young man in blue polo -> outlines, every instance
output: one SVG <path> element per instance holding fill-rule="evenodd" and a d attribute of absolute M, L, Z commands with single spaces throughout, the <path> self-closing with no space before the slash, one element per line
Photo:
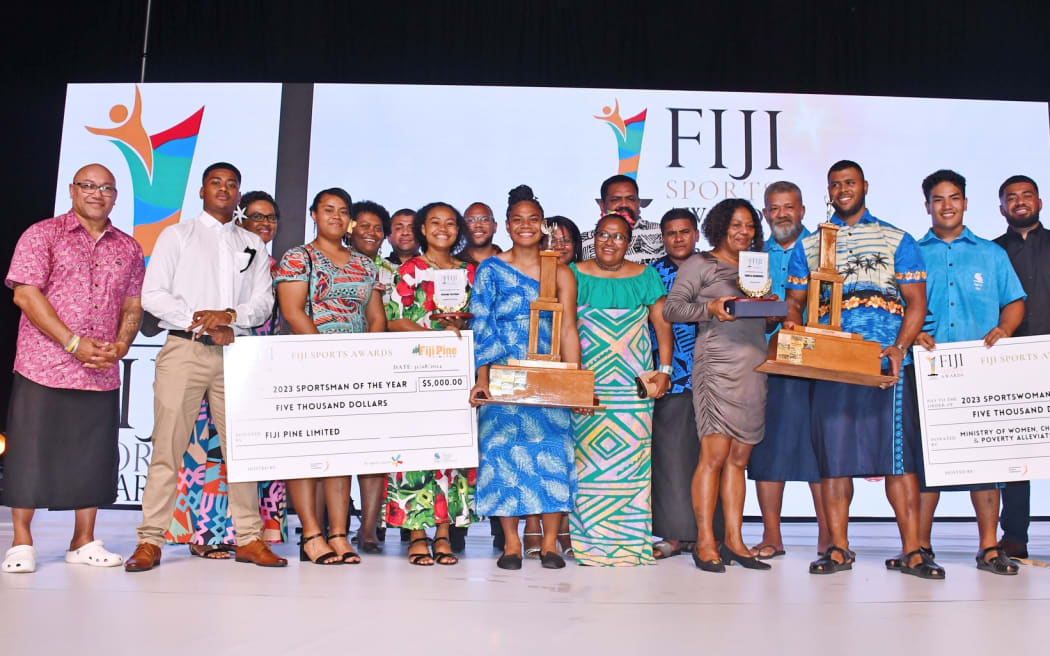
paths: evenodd
<path fill-rule="evenodd" d="M 993 242 L 977 237 L 962 222 L 967 206 L 964 177 L 951 170 L 939 170 L 924 178 L 922 185 L 926 208 L 933 225 L 918 243 L 927 267 L 926 293 L 929 319 L 915 342 L 930 350 L 938 343 L 983 340 L 990 349 L 1001 337 L 1010 337 L 1024 318 L 1026 295 L 1005 251 Z M 922 457 L 917 457 L 920 480 L 920 549 L 926 550 L 932 559 L 931 531 L 934 514 L 941 491 L 969 491 L 976 515 L 979 535 L 978 569 L 1001 575 L 1017 575 L 1018 568 L 996 543 L 1001 485 L 996 483 L 942 487 L 926 487 Z M 921 454 L 921 440 L 918 431 L 911 431 L 915 454 Z M 900 569 L 899 559 L 889 559 L 886 564 L 889 569 Z"/>

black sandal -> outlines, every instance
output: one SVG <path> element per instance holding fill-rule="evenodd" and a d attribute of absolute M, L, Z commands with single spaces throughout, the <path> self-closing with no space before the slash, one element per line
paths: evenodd
<path fill-rule="evenodd" d="M 335 552 L 331 551 L 322 554 L 313 560 L 306 554 L 305 547 L 305 543 L 315 539 L 323 537 L 322 533 L 318 533 L 311 536 L 302 538 L 298 543 L 300 548 L 300 562 L 311 562 L 320 565 L 340 565 L 344 563 Z M 337 560 L 328 561 L 333 557 Z"/>
<path fill-rule="evenodd" d="M 422 553 L 410 554 L 409 553 L 408 560 L 411 565 L 422 566 L 433 566 L 435 563 L 431 556 L 429 548 L 430 540 L 428 537 L 422 537 L 411 540 L 409 544 L 409 548 L 416 543 L 423 542 L 428 545 L 428 550 Z M 430 562 L 421 562 L 425 559 L 430 559 Z"/>
<path fill-rule="evenodd" d="M 440 565 L 446 565 L 450 566 L 458 563 L 458 557 L 450 552 L 439 552 L 436 550 L 436 546 L 439 541 L 444 541 L 449 544 L 451 550 L 451 541 L 446 537 L 435 537 L 431 542 L 432 555 L 435 562 Z"/>
<path fill-rule="evenodd" d="M 830 546 L 824 553 L 821 558 L 811 563 L 809 567 L 809 573 L 814 574 L 823 575 L 836 573 L 840 571 L 851 570 L 855 558 L 846 550 L 836 546 Z M 842 562 L 837 561 L 832 558 L 832 554 L 836 552 L 840 553 L 843 558 Z"/>
<path fill-rule="evenodd" d="M 349 551 L 340 554 L 340 557 L 345 564 L 360 564 L 361 559 L 358 553 L 351 548 Z M 342 534 L 331 534 L 326 538 L 329 540 L 337 538 L 348 538 L 347 532 Z"/>
<path fill-rule="evenodd" d="M 231 545 L 224 544 L 208 545 L 200 545 L 192 543 L 188 545 L 191 556 L 193 556 L 209 560 L 227 560 L 231 557 L 228 555 L 213 558 L 211 554 L 221 553 L 228 554 L 236 549 Z"/>
<path fill-rule="evenodd" d="M 904 556 L 903 552 L 894 557 L 885 560 L 886 569 L 893 571 L 900 571 L 903 565 Z M 935 552 L 930 548 L 920 546 L 918 550 L 925 553 L 931 561 L 935 558 Z"/>
<path fill-rule="evenodd" d="M 997 545 L 984 549 L 980 550 L 976 556 L 977 565 L 977 569 L 1000 575 L 1017 575 L 1019 572 L 1019 567 L 1016 563 L 1009 559 L 999 546 Z M 995 556 L 989 560 L 987 558 L 988 553 L 993 551 L 997 552 Z"/>
<path fill-rule="evenodd" d="M 934 580 L 945 580 L 945 570 L 934 562 L 933 558 L 929 554 L 932 552 L 920 548 L 905 555 L 901 561 L 900 573 L 916 576 L 920 578 Z M 921 560 L 918 565 L 912 567 L 907 563 L 916 555 L 920 556 Z"/>

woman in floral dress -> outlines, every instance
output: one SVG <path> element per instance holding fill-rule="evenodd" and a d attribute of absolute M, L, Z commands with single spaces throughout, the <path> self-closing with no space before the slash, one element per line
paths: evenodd
<path fill-rule="evenodd" d="M 414 565 L 455 565 L 459 560 L 452 552 L 449 537 L 449 526 L 468 527 L 473 518 L 473 511 L 476 469 L 467 470 L 453 469 L 392 473 L 388 476 L 385 520 L 388 525 L 410 530 L 409 562 Z M 455 257 L 465 242 L 466 226 L 461 214 L 449 204 L 439 202 L 426 205 L 417 212 L 412 228 L 424 253 L 407 261 L 400 268 L 395 289 L 387 308 L 390 331 L 458 330 L 468 327 L 465 319 L 433 317 L 439 313 L 434 294 L 436 272 L 446 270 L 463 270 L 464 295 L 468 302 L 476 268 Z M 426 529 L 435 527 L 432 555 L 429 550 Z"/>

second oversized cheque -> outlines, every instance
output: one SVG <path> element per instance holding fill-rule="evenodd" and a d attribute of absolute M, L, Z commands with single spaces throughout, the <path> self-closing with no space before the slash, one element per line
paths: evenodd
<path fill-rule="evenodd" d="M 474 383 L 473 332 L 463 331 L 461 340 L 451 332 L 414 332 L 240 337 L 224 350 L 227 443 L 227 476 L 231 482 L 270 480 L 467 467 L 478 465 L 476 413 L 468 404 L 469 391 Z"/>

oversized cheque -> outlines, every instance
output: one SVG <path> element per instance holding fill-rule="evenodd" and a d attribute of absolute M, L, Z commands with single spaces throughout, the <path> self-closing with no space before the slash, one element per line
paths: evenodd
<path fill-rule="evenodd" d="M 240 337 L 224 351 L 228 446 L 227 478 L 232 482 L 344 475 L 476 466 L 478 462 L 476 415 L 468 403 L 469 391 L 474 383 L 473 335 L 466 330 L 460 340 L 452 332 L 414 332 Z"/>
<path fill-rule="evenodd" d="M 980 341 L 937 344 L 933 352 L 916 345 L 914 349 L 916 379 L 923 441 L 923 453 L 927 485 L 952 485 L 1050 478 L 1050 335 L 1002 339 L 989 349 Z"/>

